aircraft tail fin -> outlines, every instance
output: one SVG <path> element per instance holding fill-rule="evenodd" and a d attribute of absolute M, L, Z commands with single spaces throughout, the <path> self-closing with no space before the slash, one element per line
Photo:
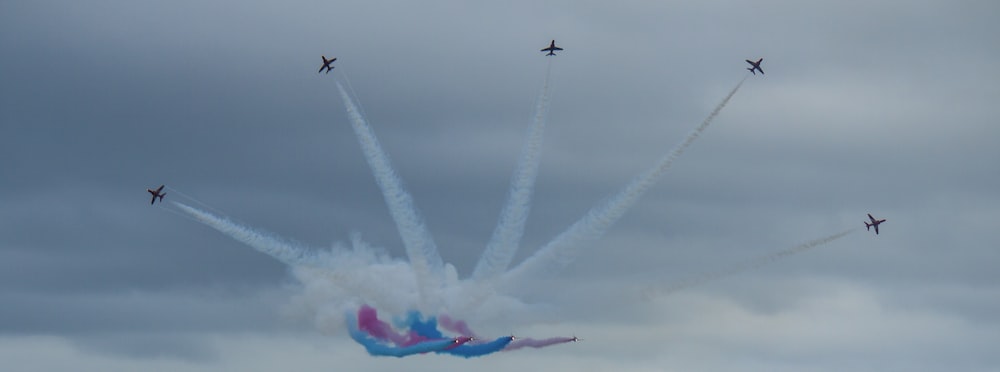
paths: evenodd
<path fill-rule="evenodd" d="M 159 198 L 162 203 L 164 197 L 166 194 L 167 193 L 163 193 L 159 195 Z"/>
<path fill-rule="evenodd" d="M 870 229 L 872 225 L 873 224 L 871 224 L 867 222 L 865 222 L 866 230 L 869 230 L 870 232 Z"/>

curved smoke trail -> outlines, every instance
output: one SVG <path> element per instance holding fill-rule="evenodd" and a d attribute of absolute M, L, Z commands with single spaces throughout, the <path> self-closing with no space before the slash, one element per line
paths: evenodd
<path fill-rule="evenodd" d="M 212 214 L 178 202 L 171 202 L 178 208 L 192 216 L 198 221 L 256 249 L 288 265 L 292 266 L 309 264 L 315 261 L 315 255 L 305 248 L 288 241 L 283 240 L 238 224 L 226 218 L 216 216 Z"/>
<path fill-rule="evenodd" d="M 657 295 L 668 295 L 676 292 L 685 289 L 718 279 L 736 274 L 741 272 L 757 268 L 781 258 L 805 251 L 836 240 L 857 230 L 858 229 L 851 229 L 822 238 L 806 242 L 791 248 L 779 251 L 742 262 L 718 271 L 705 273 L 696 277 L 671 285 L 659 287 L 651 287 L 646 289 L 643 294 L 647 298 Z"/>
<path fill-rule="evenodd" d="M 415 354 L 441 351 L 455 345 L 458 340 L 452 339 L 444 339 L 428 340 L 415 343 L 411 345 L 404 346 L 387 344 L 376 338 L 372 337 L 361 329 L 351 316 L 347 316 L 348 331 L 352 339 L 364 346 L 370 355 L 377 356 L 386 356 L 403 357 Z"/>
<path fill-rule="evenodd" d="M 549 87 L 552 59 L 549 59 L 543 86 L 535 108 L 535 113 L 530 131 L 512 178 L 507 201 L 500 215 L 500 219 L 491 239 L 472 273 L 472 279 L 478 281 L 492 279 L 503 273 L 509 266 L 518 248 L 519 243 L 524 233 L 526 223 L 530 210 L 533 191 L 540 163 L 540 156 L 549 107 Z"/>
<path fill-rule="evenodd" d="M 530 278 L 547 271 L 563 268 L 575 258 L 575 254 L 584 242 L 596 240 L 604 234 L 662 175 L 673 163 L 700 135 L 726 105 L 747 78 L 745 78 L 738 83 L 701 124 L 694 129 L 686 138 L 652 168 L 637 177 L 614 196 L 592 209 L 582 218 L 523 262 L 503 275 L 505 279 L 510 280 L 517 278 Z"/>
<path fill-rule="evenodd" d="M 383 194 L 401 237 L 409 260 L 414 269 L 422 301 L 427 301 L 431 291 L 440 285 L 443 271 L 443 263 L 430 232 L 417 212 L 411 196 L 404 188 L 400 179 L 393 169 L 388 156 L 382 149 L 373 131 L 359 111 L 351 98 L 339 81 L 337 85 L 343 99 L 354 131 L 357 136 L 369 165 Z"/>

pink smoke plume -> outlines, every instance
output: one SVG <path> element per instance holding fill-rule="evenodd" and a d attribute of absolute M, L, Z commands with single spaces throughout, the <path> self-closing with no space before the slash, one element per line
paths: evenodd
<path fill-rule="evenodd" d="M 474 332 L 470 329 L 465 321 L 452 319 L 447 315 L 442 314 L 438 316 L 438 323 L 445 329 L 463 336 L 473 337 L 475 338 L 477 337 Z"/>
<path fill-rule="evenodd" d="M 357 316 L 358 328 L 373 337 L 380 340 L 389 341 L 399 346 L 410 346 L 420 342 L 428 340 L 428 338 L 419 335 L 412 331 L 402 334 L 396 332 L 391 325 L 377 318 L 377 310 L 367 305 L 363 305 L 358 311 Z"/>

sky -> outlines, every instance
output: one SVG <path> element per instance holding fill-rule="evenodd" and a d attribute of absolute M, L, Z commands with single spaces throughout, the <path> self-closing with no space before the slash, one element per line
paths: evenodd
<path fill-rule="evenodd" d="M 999 105 L 998 3 L 987 1 L 729 1 L 677 2 L 515 1 L 482 3 L 451 1 L 284 2 L 182 1 L 163 2 L 42 0 L 0 2 L 0 360 L 19 371 L 78 370 L 264 371 L 297 370 L 439 371 L 443 368 L 657 371 L 993 371 L 1000 365 L 1000 249 Z M 525 305 L 525 311 L 470 314 L 473 329 L 494 336 L 579 336 L 584 341 L 469 359 L 424 354 L 400 359 L 371 357 L 337 324 L 319 324 L 302 275 L 289 266 L 199 222 L 168 202 L 182 202 L 317 251 L 350 244 L 353 236 L 403 263 L 407 257 L 402 239 L 356 136 L 336 84 L 347 83 L 438 247 L 459 278 L 469 277 L 495 228 L 547 74 L 549 106 L 530 214 L 514 263 L 520 263 L 673 150 L 743 81 L 727 104 L 654 185 L 602 237 L 575 245 L 571 262 L 546 274 L 518 277 L 507 293 Z M 168 185 L 167 203 L 151 206 L 145 188 Z M 863 228 L 866 212 L 886 220 L 877 236 Z M 317 74 L 322 56 L 337 57 L 335 73 Z M 762 58 L 765 75 L 749 75 L 744 60 Z M 565 50 L 550 58 L 537 51 L 553 39 Z M 845 236 L 812 247 L 802 245 L 843 232 Z"/>

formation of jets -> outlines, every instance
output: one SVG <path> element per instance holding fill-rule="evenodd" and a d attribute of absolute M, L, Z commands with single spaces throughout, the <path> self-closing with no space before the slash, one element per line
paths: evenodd
<path fill-rule="evenodd" d="M 555 43 L 554 38 L 551 42 L 549 47 L 540 50 L 543 52 L 549 52 L 545 55 L 548 56 L 553 56 L 557 55 L 553 52 L 558 51 L 562 51 L 563 49 L 556 46 Z"/>
<path fill-rule="evenodd" d="M 335 57 L 331 59 L 328 60 L 325 56 L 321 56 L 323 61 L 323 66 L 319 69 L 319 73 L 322 73 L 325 68 L 327 75 L 333 68 L 332 63 L 338 59 Z"/>
<path fill-rule="evenodd" d="M 866 221 L 865 223 L 866 227 L 867 228 L 865 229 L 870 231 L 872 227 L 874 227 L 876 235 L 880 234 L 879 233 L 879 224 L 880 224 L 886 221 L 885 219 L 878 219 L 874 218 L 870 213 L 866 215 L 870 218 L 870 223 Z"/>
<path fill-rule="evenodd" d="M 764 72 L 760 66 L 764 58 L 760 58 L 756 61 L 746 60 L 751 66 L 746 69 L 755 75 L 759 71 L 763 76 Z M 876 235 L 880 232 L 878 226 L 886 219 L 875 219 L 871 214 L 867 214 L 871 222 L 865 222 L 866 227 L 869 231 L 874 226 Z M 323 63 L 318 72 L 323 73 L 325 69 L 327 74 L 335 67 L 331 64 L 338 59 L 336 58 L 327 59 L 325 56 L 321 56 Z M 146 189 L 152 196 L 151 204 L 155 204 L 158 197 L 161 202 L 166 193 L 160 193 L 164 187 L 162 184 L 158 189 Z M 553 38 L 548 47 L 541 49 L 542 52 L 548 52 L 545 56 L 556 56 L 555 52 L 564 50 L 563 48 L 557 47 Z M 580 339 L 573 337 L 574 342 Z"/>
<path fill-rule="evenodd" d="M 752 66 L 746 68 L 755 75 L 759 71 L 763 76 L 764 72 L 760 66 L 764 58 L 759 58 L 756 62 L 748 59 L 744 60 Z M 335 67 L 331 64 L 338 59 L 336 58 L 327 59 L 325 56 L 321 56 L 323 63 L 318 72 L 323 73 L 325 69 L 327 74 Z M 162 184 L 157 190 L 150 189 L 146 189 L 152 196 L 151 204 L 155 204 L 158 197 L 161 202 L 166 193 L 160 193 L 164 187 Z M 555 52 L 564 50 L 563 48 L 557 47 L 553 38 L 548 47 L 541 49 L 542 52 L 548 52 L 545 56 L 556 56 Z M 865 222 L 866 227 L 869 231 L 873 226 L 875 229 L 875 234 L 879 233 L 878 226 L 886 219 L 876 220 L 871 214 L 867 214 L 871 222 Z M 580 339 L 573 337 L 574 342 Z"/>
<path fill-rule="evenodd" d="M 163 198 L 166 194 L 165 192 L 160 192 L 164 189 L 164 185 L 160 185 L 157 189 L 147 189 L 147 190 L 151 195 L 152 193 L 151 205 L 156 203 L 157 198 L 159 198 L 161 203 Z"/>
<path fill-rule="evenodd" d="M 762 57 L 755 62 L 748 59 L 748 60 L 745 61 L 751 65 L 752 66 L 747 68 L 747 70 L 751 71 L 754 75 L 756 74 L 755 70 L 760 71 L 763 76 L 764 72 L 761 68 L 760 65 L 763 59 Z"/>

